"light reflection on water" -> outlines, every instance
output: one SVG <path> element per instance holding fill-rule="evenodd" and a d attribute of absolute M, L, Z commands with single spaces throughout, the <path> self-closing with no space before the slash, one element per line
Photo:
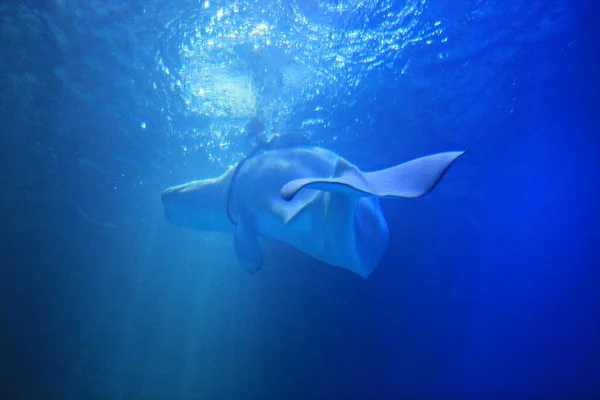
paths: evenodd
<path fill-rule="evenodd" d="M 226 154 L 232 144 L 243 142 L 242 126 L 255 115 L 266 124 L 266 134 L 296 129 L 308 136 L 317 129 L 327 129 L 332 103 L 339 103 L 352 96 L 357 96 L 364 82 L 372 73 L 394 68 L 406 69 L 409 59 L 403 59 L 403 50 L 408 46 L 442 39 L 443 30 L 439 22 L 423 23 L 418 18 L 427 6 L 427 1 L 360 0 L 344 1 L 298 1 L 280 0 L 259 2 L 241 0 L 230 2 L 203 1 L 196 8 L 167 23 L 164 38 L 171 57 L 164 50 L 157 55 L 158 66 L 169 80 L 168 92 L 177 95 L 178 101 L 168 112 L 199 116 L 205 121 L 202 126 L 176 130 L 176 134 L 193 142 L 191 148 L 203 148 L 215 162 L 226 164 L 232 161 Z M 292 126 L 291 119 L 311 101 L 319 103 L 297 126 Z"/>

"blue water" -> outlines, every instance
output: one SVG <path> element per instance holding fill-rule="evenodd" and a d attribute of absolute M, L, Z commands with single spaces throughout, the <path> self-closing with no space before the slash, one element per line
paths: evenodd
<path fill-rule="evenodd" d="M 0 399 L 600 399 L 600 143 L 600 56 L 597 1 L 431 1 L 311 0 L 164 1 L 30 0 L 0 2 Z M 427 153 L 467 149 L 433 193 L 420 200 L 386 200 L 381 203 L 390 228 L 391 243 L 375 273 L 366 280 L 274 243 L 266 244 L 264 269 L 251 277 L 237 266 L 231 235 L 180 230 L 166 222 L 160 201 L 161 190 L 171 185 L 221 174 L 252 151 L 253 144 L 241 129 L 254 115 L 263 120 L 269 133 L 300 133 L 368 170 L 383 168 Z"/>

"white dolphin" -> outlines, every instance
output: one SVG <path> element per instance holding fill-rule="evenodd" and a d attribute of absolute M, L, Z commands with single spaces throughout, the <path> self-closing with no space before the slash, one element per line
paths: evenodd
<path fill-rule="evenodd" d="M 347 269 L 365 278 L 369 277 L 380 261 L 387 246 L 389 237 L 387 224 L 379 206 L 378 197 L 419 198 L 433 190 L 453 162 L 465 152 L 461 151 L 439 153 L 419 158 L 380 171 L 363 172 L 340 156 L 331 151 L 311 145 L 289 146 L 283 136 L 259 147 L 247 158 L 218 178 L 194 181 L 164 190 L 162 198 L 167 219 L 174 225 L 198 230 L 228 232 L 233 233 L 236 253 L 241 267 L 250 273 L 256 273 L 262 266 L 262 256 L 259 236 L 286 243 L 307 254 L 326 263 Z"/>

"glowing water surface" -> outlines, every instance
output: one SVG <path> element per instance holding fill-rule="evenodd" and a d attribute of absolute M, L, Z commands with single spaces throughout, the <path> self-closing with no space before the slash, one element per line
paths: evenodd
<path fill-rule="evenodd" d="M 340 106 L 358 96 L 366 78 L 373 74 L 396 69 L 401 76 L 410 62 L 403 57 L 403 50 L 409 46 L 444 40 L 440 22 L 422 23 L 418 18 L 427 6 L 427 1 L 359 0 L 345 1 L 268 1 L 259 3 L 247 0 L 228 2 L 211 2 L 207 0 L 198 4 L 197 8 L 181 14 L 166 24 L 162 39 L 166 46 L 157 54 L 157 64 L 168 79 L 164 89 L 179 100 L 166 112 L 184 114 L 198 123 L 175 133 L 183 137 L 192 138 L 196 148 L 204 147 L 210 158 L 219 163 L 227 161 L 223 157 L 233 144 L 244 140 L 241 127 L 251 118 L 257 117 L 266 123 L 266 134 L 300 130 L 309 137 L 317 129 L 326 128 L 333 104 Z M 302 112 L 302 121 L 293 120 Z"/>

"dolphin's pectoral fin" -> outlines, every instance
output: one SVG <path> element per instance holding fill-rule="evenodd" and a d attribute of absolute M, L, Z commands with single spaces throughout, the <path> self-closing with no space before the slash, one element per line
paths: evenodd
<path fill-rule="evenodd" d="M 393 167 L 373 172 L 365 173 L 341 158 L 333 178 L 304 178 L 291 181 L 282 187 L 281 194 L 287 200 L 293 199 L 302 188 L 309 188 L 332 192 L 337 192 L 357 196 L 368 196 L 414 198 L 422 197 L 434 189 L 454 161 L 464 153 L 463 151 L 439 153 L 415 159 Z"/>
<path fill-rule="evenodd" d="M 369 183 L 375 195 L 382 197 L 391 197 L 418 198 L 424 196 L 433 190 L 437 185 L 455 160 L 465 153 L 464 151 L 457 151 L 439 153 L 415 159 L 387 169 L 363 174 Z"/>
<path fill-rule="evenodd" d="M 289 201 L 284 201 L 279 198 L 275 198 L 270 201 L 270 208 L 274 214 L 278 215 L 284 223 L 287 223 L 296 217 L 321 194 L 317 191 L 305 191 L 299 194 Z"/>
<path fill-rule="evenodd" d="M 303 188 L 307 188 L 330 192 L 337 192 L 347 194 L 357 194 L 361 196 L 367 195 L 364 193 L 359 193 L 368 190 L 368 182 L 366 182 L 362 172 L 356 167 L 341 157 L 339 157 L 333 171 L 332 177 L 316 177 L 295 179 L 287 183 L 281 188 L 280 193 L 284 199 L 293 202 L 298 197 L 303 195 L 305 191 L 299 192 Z"/>
<path fill-rule="evenodd" d="M 244 270 L 251 274 L 253 274 L 260 270 L 262 263 L 262 250 L 257 236 L 253 229 L 252 219 L 249 216 L 241 215 L 235 231 L 234 238 L 236 254 L 240 265 Z"/>

